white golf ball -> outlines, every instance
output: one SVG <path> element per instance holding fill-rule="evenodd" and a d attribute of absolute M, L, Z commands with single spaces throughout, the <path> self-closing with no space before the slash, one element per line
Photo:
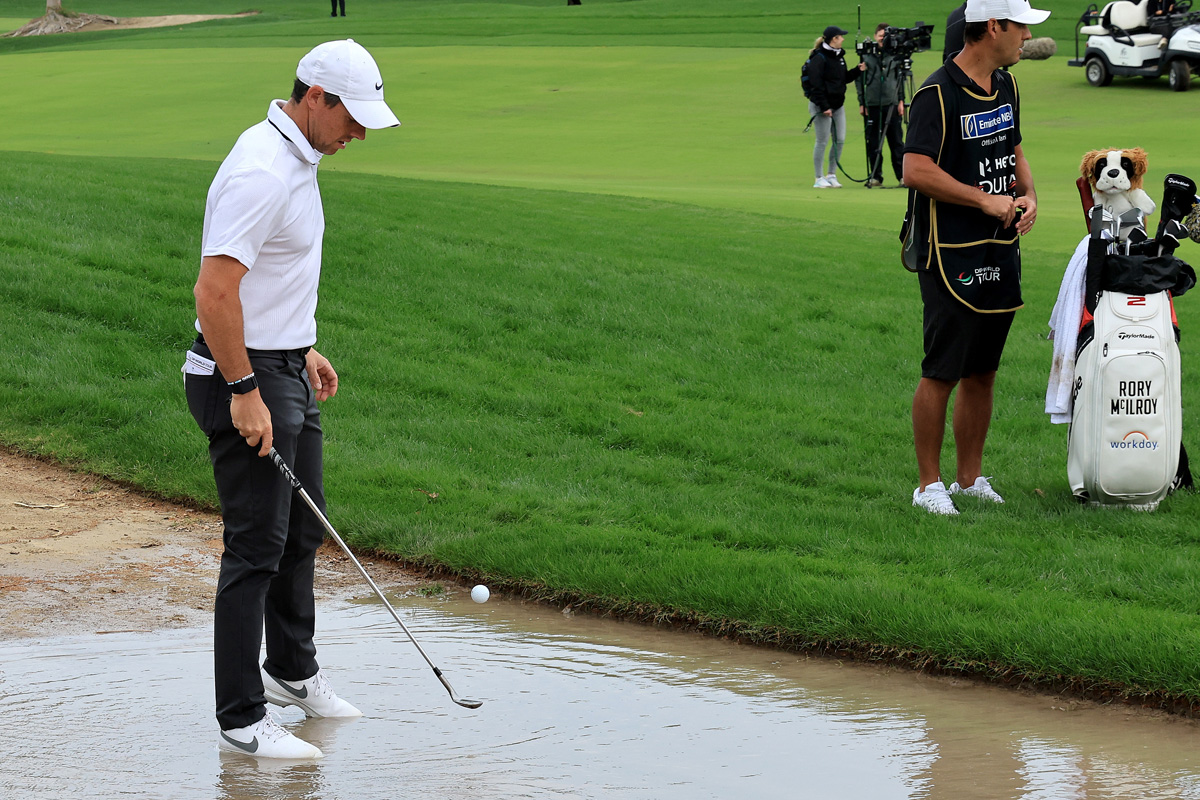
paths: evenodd
<path fill-rule="evenodd" d="M 484 603 L 490 598 L 490 591 L 485 585 L 476 585 L 471 591 L 471 598 L 477 603 Z"/>

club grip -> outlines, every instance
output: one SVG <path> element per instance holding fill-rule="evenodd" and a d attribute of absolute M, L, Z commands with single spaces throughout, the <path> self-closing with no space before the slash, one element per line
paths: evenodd
<path fill-rule="evenodd" d="M 301 489 L 301 483 L 274 447 L 272 447 L 268 454 L 282 474 L 287 479 L 294 489 Z"/>

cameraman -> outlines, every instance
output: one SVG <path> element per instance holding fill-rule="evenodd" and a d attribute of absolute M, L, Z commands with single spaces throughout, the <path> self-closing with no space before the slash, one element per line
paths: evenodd
<path fill-rule="evenodd" d="M 872 187 L 883 185 L 882 140 L 886 136 L 894 173 L 898 182 L 903 183 L 903 137 L 901 121 L 904 113 L 904 94 L 901 76 L 902 59 L 885 47 L 885 39 L 889 24 L 880 22 L 874 33 L 875 48 L 865 48 L 861 55 L 865 68 L 855 79 L 860 115 L 864 117 L 866 150 L 869 173 L 865 186 Z"/>

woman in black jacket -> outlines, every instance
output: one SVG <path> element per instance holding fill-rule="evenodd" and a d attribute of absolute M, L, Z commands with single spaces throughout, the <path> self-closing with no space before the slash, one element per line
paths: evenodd
<path fill-rule="evenodd" d="M 815 188 L 842 188 L 836 177 L 837 165 L 845 142 L 846 124 L 844 105 L 847 85 L 853 82 L 865 65 L 860 62 L 856 70 L 849 70 L 845 61 L 845 52 L 841 46 L 847 31 L 835 26 L 828 26 L 815 44 L 809 60 L 808 74 L 809 82 L 809 111 L 812 116 L 816 139 L 814 154 Z M 828 171 L 822 171 L 825 152 L 830 140 L 831 129 L 835 133 L 833 145 L 829 149 Z"/>

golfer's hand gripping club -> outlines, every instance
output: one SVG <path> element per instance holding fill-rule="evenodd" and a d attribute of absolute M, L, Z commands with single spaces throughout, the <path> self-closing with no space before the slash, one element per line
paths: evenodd
<path fill-rule="evenodd" d="M 432 661 L 414 637 L 376 584 L 306 491 L 299 480 L 285 462 L 280 454 L 272 447 L 268 455 L 282 474 L 322 523 L 323 527 L 342 549 L 422 656 L 449 694 L 453 702 L 461 706 L 474 709 L 482 706 L 482 701 L 459 698 L 440 670 Z"/>

